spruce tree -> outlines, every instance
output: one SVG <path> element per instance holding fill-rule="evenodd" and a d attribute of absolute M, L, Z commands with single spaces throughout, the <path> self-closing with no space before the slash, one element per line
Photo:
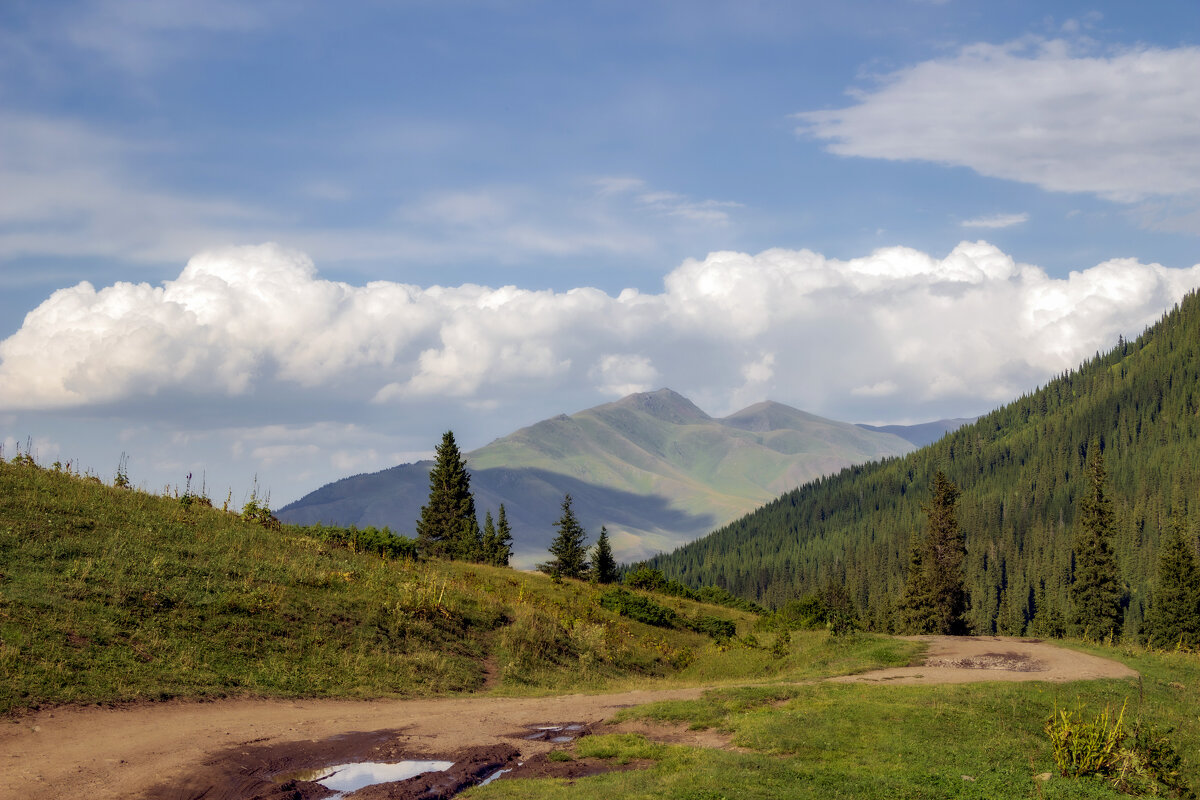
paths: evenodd
<path fill-rule="evenodd" d="M 1178 513 L 1173 520 L 1171 533 L 1162 546 L 1159 561 L 1157 583 L 1152 604 L 1146 619 L 1147 644 L 1154 648 L 1167 649 L 1179 647 L 1190 649 L 1200 647 L 1200 574 L 1191 536 L 1187 532 L 1187 526 Z"/>
<path fill-rule="evenodd" d="M 910 556 L 910 567 L 900 611 L 900 627 L 904 632 L 961 635 L 968 633 L 966 618 L 967 595 L 964 583 L 965 546 L 954 509 L 960 491 L 939 469 L 934 477 L 930 502 L 922 507 L 927 516 L 927 530 L 923 540 L 914 544 Z"/>
<path fill-rule="evenodd" d="M 491 564 L 495 563 L 496 552 L 498 547 L 496 530 L 493 518 L 490 509 L 485 513 L 485 520 L 482 531 L 482 544 L 480 560 L 484 563 Z"/>
<path fill-rule="evenodd" d="M 896 628 L 898 633 L 912 635 L 933 633 L 932 621 L 934 617 L 931 593 L 926 581 L 923 559 L 923 549 L 921 540 L 914 534 L 910 543 L 909 561 L 904 591 L 896 610 Z"/>
<path fill-rule="evenodd" d="M 549 549 L 552 558 L 549 562 L 537 565 L 539 570 L 557 577 L 584 578 L 588 570 L 586 558 L 587 552 L 585 544 L 586 533 L 577 520 L 572 509 L 572 497 L 567 493 L 562 504 L 562 516 L 553 525 L 559 530 Z"/>
<path fill-rule="evenodd" d="M 1080 502 L 1074 540 L 1074 573 L 1071 588 L 1071 598 L 1073 605 L 1073 622 L 1078 633 L 1086 638 L 1101 640 L 1119 637 L 1121 628 L 1123 589 L 1111 543 L 1114 514 L 1106 488 L 1106 475 L 1099 446 L 1093 445 L 1093 454 L 1088 471 L 1088 488 Z"/>
<path fill-rule="evenodd" d="M 495 548 L 492 554 L 492 563 L 497 566 L 508 566 L 511 557 L 513 540 L 510 526 L 507 520 L 505 506 L 500 503 L 496 528 L 496 541 Z"/>
<path fill-rule="evenodd" d="M 598 583 L 603 584 L 613 583 L 617 578 L 617 566 L 613 556 L 606 528 L 603 524 L 597 542 L 594 548 L 592 565 L 593 575 Z"/>
<path fill-rule="evenodd" d="M 422 556 L 458 559 L 477 559 L 482 546 L 482 538 L 475 513 L 474 500 L 470 490 L 470 479 L 465 460 L 458 448 L 451 431 L 447 431 L 436 451 L 435 463 L 430 472 L 430 490 L 427 504 L 421 508 L 421 516 L 416 525 L 418 549 Z"/>

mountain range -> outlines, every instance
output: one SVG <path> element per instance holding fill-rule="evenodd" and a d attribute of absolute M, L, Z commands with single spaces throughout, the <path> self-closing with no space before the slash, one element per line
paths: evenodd
<path fill-rule="evenodd" d="M 675 548 L 743 515 L 796 486 L 851 465 L 905 454 L 915 447 L 902 434 L 928 436 L 928 431 L 881 431 L 829 420 L 774 402 L 762 402 L 722 418 L 713 418 L 673 390 L 635 394 L 591 409 L 538 422 L 466 454 L 478 514 L 504 506 L 514 534 L 514 564 L 528 566 L 544 558 L 565 494 L 571 494 L 576 515 L 593 542 L 602 524 L 608 528 L 618 559 L 630 561 Z M 428 495 L 429 460 L 342 479 L 322 487 L 277 511 L 282 520 L 301 524 L 384 525 L 410 536 Z"/>

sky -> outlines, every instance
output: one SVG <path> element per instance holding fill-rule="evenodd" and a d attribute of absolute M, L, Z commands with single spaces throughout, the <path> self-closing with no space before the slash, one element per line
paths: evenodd
<path fill-rule="evenodd" d="M 589 2 L 317 0 L 8 0 L 0 5 L 0 446 L 112 480 L 123 453 L 132 482 L 154 491 L 198 488 L 240 507 L 254 486 L 277 507 L 337 478 L 427 457 L 449 428 L 466 451 L 549 416 L 581 410 L 633 392 L 671 387 L 717 417 L 767 398 L 838 420 L 883 424 L 980 415 L 1015 398 L 1150 325 L 1200 281 L 1200 9 L 1194 0 L 1143 4 L 888 0 L 884 2 Z"/>

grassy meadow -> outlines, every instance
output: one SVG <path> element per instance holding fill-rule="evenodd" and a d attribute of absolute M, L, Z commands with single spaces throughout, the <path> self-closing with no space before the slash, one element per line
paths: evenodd
<path fill-rule="evenodd" d="M 600 604 L 607 587 L 482 565 L 380 557 L 322 540 L 301 528 L 263 526 L 203 503 L 127 489 L 31 463 L 0 462 L 0 715 L 63 704 L 109 704 L 170 698 L 255 697 L 395 697 L 466 693 L 538 694 L 691 685 L 713 686 L 701 700 L 664 702 L 628 709 L 622 716 L 727 731 L 738 750 L 707 750 L 655 743 L 631 734 L 584 737 L 556 754 L 557 759 L 599 758 L 646 767 L 573 780 L 572 798 L 1080 798 L 1125 797 L 1101 779 L 1059 777 L 1043 725 L 1057 707 L 1095 715 L 1128 702 L 1128 717 L 1166 729 L 1192 787 L 1200 784 L 1200 655 L 1092 647 L 1141 671 L 1143 681 L 1097 681 L 1066 684 L 1006 683 L 927 687 L 801 683 L 827 676 L 909 663 L 920 653 L 916 643 L 866 634 L 835 637 L 824 631 L 793 631 L 786 646 L 753 613 L 657 594 L 638 593 L 685 621 L 715 617 L 733 622 L 737 636 L 717 639 L 686 627 L 655 627 L 609 611 Z M 468 792 L 471 798 L 552 798 L 564 793 L 562 780 L 503 780 Z"/>
<path fill-rule="evenodd" d="M 1110 680 L 1069 683 L 990 683 L 937 686 L 820 683 L 797 686 L 776 685 L 712 690 L 701 700 L 661 702 L 628 709 L 618 718 L 651 720 L 728 731 L 739 751 L 717 751 L 655 743 L 633 733 L 579 739 L 567 755 L 647 763 L 646 769 L 614 772 L 575 780 L 568 790 L 572 798 L 694 800 L 757 798 L 979 798 L 1128 798 L 1099 777 L 1066 778 L 1058 775 L 1044 724 L 1055 708 L 1081 710 L 1093 717 L 1107 706 L 1115 712 L 1128 700 L 1127 719 L 1172 730 L 1168 736 L 1182 762 L 1181 772 L 1194 788 L 1200 775 L 1200 655 L 1099 648 L 1098 654 L 1117 658 L 1143 673 L 1143 682 Z M 465 796 L 482 800 L 556 798 L 568 791 L 561 780 L 512 780 L 472 790 Z M 1162 796 L 1188 796 L 1161 789 Z"/>
<path fill-rule="evenodd" d="M 27 461 L 0 463 L 0 714 L 62 703 L 115 703 L 134 700 L 245 695 L 291 697 L 388 697 L 488 691 L 507 693 L 616 690 L 633 686 L 799 679 L 908 662 L 914 646 L 871 637 L 836 641 L 821 631 L 797 636 L 790 656 L 770 653 L 771 634 L 752 635 L 756 615 L 672 597 L 655 597 L 682 617 L 712 616 L 733 621 L 740 636 L 722 642 L 691 630 L 654 627 L 608 612 L 597 603 L 604 587 L 476 564 L 385 558 L 323 541 L 298 528 L 270 529 L 204 503 L 111 486 Z"/>

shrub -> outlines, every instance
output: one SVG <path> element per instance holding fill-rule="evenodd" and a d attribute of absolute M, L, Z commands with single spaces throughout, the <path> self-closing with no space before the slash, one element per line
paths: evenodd
<path fill-rule="evenodd" d="M 650 591 L 658 591 L 665 587 L 667 582 L 665 576 L 660 570 L 650 567 L 645 564 L 639 564 L 624 575 L 623 582 L 628 587 Z"/>
<path fill-rule="evenodd" d="M 699 615 L 691 619 L 684 619 L 684 625 L 695 632 L 708 635 L 717 640 L 730 639 L 736 636 L 736 626 L 733 621 L 707 615 Z"/>
<path fill-rule="evenodd" d="M 618 614 L 650 625 L 666 628 L 673 628 L 677 626 L 678 618 L 675 612 L 654 602 L 643 596 L 615 586 L 601 594 L 598 600 L 601 607 Z"/>
<path fill-rule="evenodd" d="M 771 653 L 773 657 L 781 659 L 789 655 L 791 646 L 791 636 L 789 630 L 784 629 L 777 634 L 771 648 Z"/>
<path fill-rule="evenodd" d="M 1070 777 L 1094 775 L 1107 779 L 1117 790 L 1132 794 L 1147 794 L 1186 798 L 1196 797 L 1181 774 L 1181 760 L 1169 739 L 1169 731 L 1162 731 L 1139 720 L 1131 731 L 1125 726 L 1126 701 L 1114 719 L 1108 706 L 1093 720 L 1087 720 L 1082 713 L 1056 709 L 1044 727 L 1051 741 L 1055 762 L 1061 774 Z"/>

